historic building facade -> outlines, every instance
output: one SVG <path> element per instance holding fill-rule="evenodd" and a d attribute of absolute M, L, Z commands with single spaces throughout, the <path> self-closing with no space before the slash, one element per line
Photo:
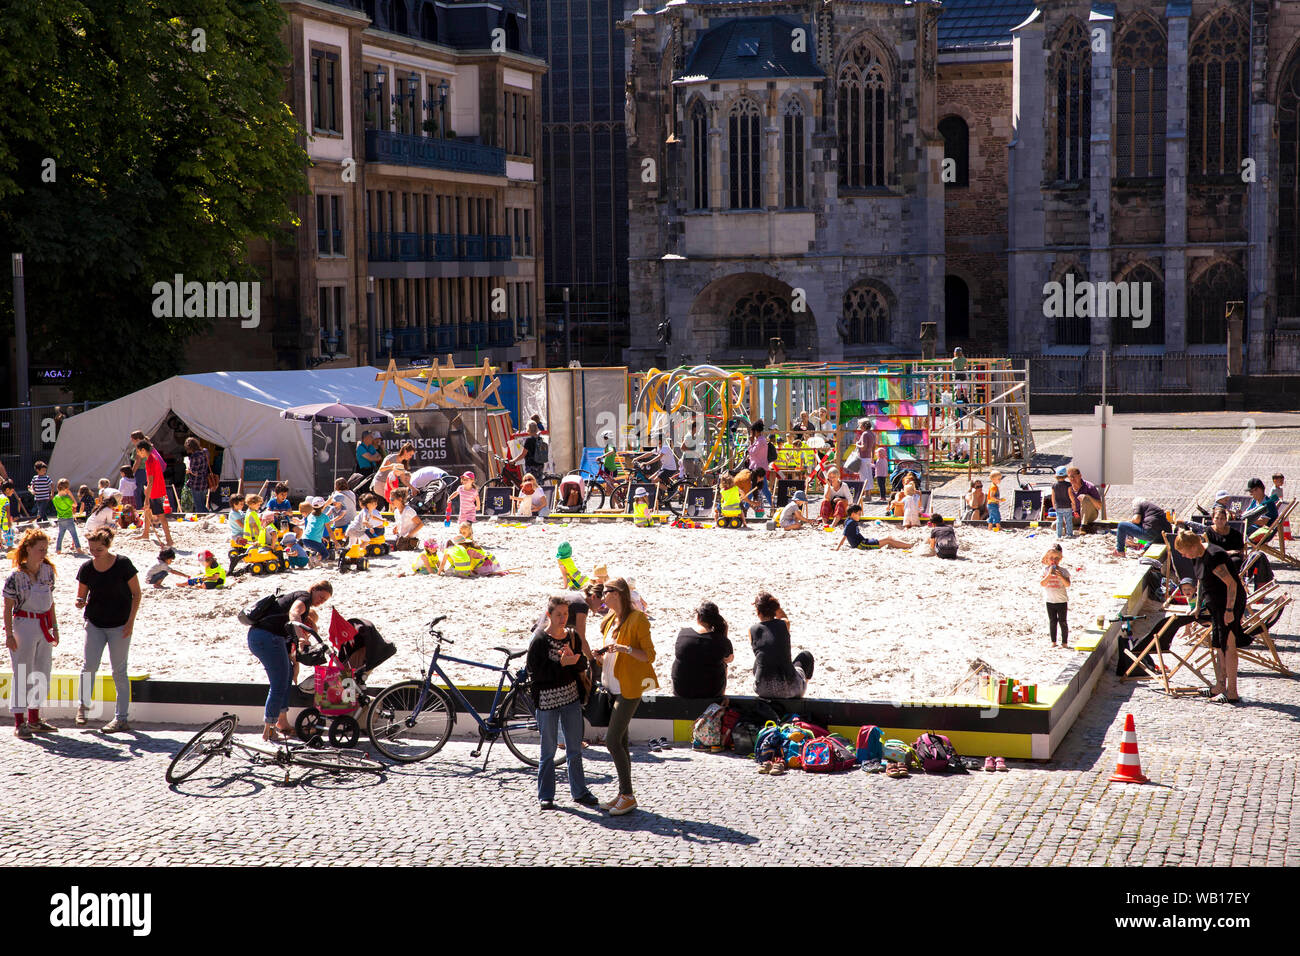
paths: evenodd
<path fill-rule="evenodd" d="M 1246 373 L 1289 371 L 1300 365 L 1300 0 L 679 0 L 654 13 L 638 8 L 622 24 L 627 36 L 631 363 L 764 360 L 774 336 L 791 359 L 840 359 L 917 352 L 921 322 L 935 322 L 938 348 L 1078 359 L 1079 355 L 1151 357 L 1156 375 L 1220 366 L 1229 334 L 1227 303 L 1240 302 Z M 1081 309 L 1073 299 L 1063 311 L 1049 284 L 1101 293 Z M 1115 291 L 1141 288 L 1152 296 L 1140 315 Z M 1160 357 L 1204 356 L 1212 364 L 1160 363 Z"/>
<path fill-rule="evenodd" d="M 284 38 L 294 60 L 286 78 L 286 101 L 306 131 L 309 192 L 295 203 L 300 225 L 293 245 L 254 243 L 249 255 L 263 272 L 260 327 L 252 331 L 218 318 L 214 333 L 190 341 L 186 370 L 292 368 L 322 365 L 403 364 L 453 354 L 458 363 L 479 363 L 487 356 L 504 368 L 542 365 L 544 250 L 540 195 L 538 95 L 546 64 L 528 51 L 526 11 L 514 0 L 463 3 L 420 0 L 281 0 L 288 17 Z"/>

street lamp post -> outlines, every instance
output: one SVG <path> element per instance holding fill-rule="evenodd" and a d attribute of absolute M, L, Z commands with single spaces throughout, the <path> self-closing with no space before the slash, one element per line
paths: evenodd
<path fill-rule="evenodd" d="M 572 359 L 571 330 L 570 309 L 570 290 L 568 286 L 563 288 L 565 340 L 566 367 L 571 365 Z"/>

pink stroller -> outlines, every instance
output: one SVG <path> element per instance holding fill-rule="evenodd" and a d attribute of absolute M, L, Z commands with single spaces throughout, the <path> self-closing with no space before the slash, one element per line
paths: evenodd
<path fill-rule="evenodd" d="M 332 746 L 346 749 L 355 746 L 361 734 L 360 720 L 371 700 L 364 680 L 372 670 L 395 653 L 395 647 L 384 639 L 369 621 L 362 619 L 344 619 L 333 609 L 328 635 L 328 645 L 316 633 L 303 628 L 313 639 L 309 650 L 298 654 L 298 662 L 315 666 L 313 674 L 300 682 L 299 689 L 312 696 L 312 703 L 299 714 L 295 726 L 298 737 L 309 744 L 320 745 L 327 739 Z"/>

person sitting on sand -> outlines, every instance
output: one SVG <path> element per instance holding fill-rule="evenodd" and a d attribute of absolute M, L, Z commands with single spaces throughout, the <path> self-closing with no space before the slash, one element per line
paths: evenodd
<path fill-rule="evenodd" d="M 778 527 L 782 530 L 799 530 L 805 527 L 818 525 L 817 521 L 806 517 L 803 510 L 807 503 L 807 495 L 802 491 L 796 491 L 789 503 L 781 510 Z"/>
<path fill-rule="evenodd" d="M 759 622 L 750 628 L 750 639 L 754 657 L 755 694 L 760 698 L 784 700 L 803 698 L 813 672 L 814 660 L 811 652 L 803 651 L 793 657 L 788 617 L 774 596 L 764 590 L 756 596 L 754 603 Z"/>
<path fill-rule="evenodd" d="M 522 517 L 531 517 L 541 511 L 546 506 L 546 493 L 541 490 L 535 477 L 530 473 L 523 476 L 518 496 L 512 496 L 516 515 Z"/>
<path fill-rule="evenodd" d="M 827 527 L 837 527 L 845 521 L 850 507 L 853 503 L 852 491 L 847 484 L 842 481 L 840 469 L 833 466 L 827 473 L 827 479 L 819 514 L 822 522 Z"/>
<path fill-rule="evenodd" d="M 422 543 L 422 549 L 411 563 L 409 573 L 414 574 L 439 574 L 440 558 L 437 542 L 435 538 L 427 538 Z M 404 570 L 399 572 L 398 577 L 407 576 L 408 571 Z"/>
<path fill-rule="evenodd" d="M 968 510 L 968 520 L 987 520 L 988 516 L 987 498 L 983 490 L 982 482 L 979 478 L 971 481 L 969 492 L 964 497 L 964 502 Z"/>
<path fill-rule="evenodd" d="M 916 485 L 910 478 L 905 479 L 902 491 L 903 519 L 903 528 L 920 528 L 920 494 Z"/>
<path fill-rule="evenodd" d="M 935 513 L 929 518 L 930 530 L 928 540 L 928 553 L 946 559 L 956 559 L 958 555 L 958 543 L 955 530 L 951 525 L 946 524 L 942 515 Z"/>
<path fill-rule="evenodd" d="M 90 513 L 87 518 L 85 528 L 87 536 L 95 531 L 106 528 L 112 528 L 115 520 L 115 508 L 117 501 L 117 490 L 109 488 L 105 488 L 100 492 L 99 503 Z"/>
<path fill-rule="evenodd" d="M 861 506 L 856 504 L 849 507 L 844 526 L 843 535 L 836 545 L 834 550 L 838 550 L 847 541 L 851 549 L 869 550 L 883 547 L 906 550 L 913 546 L 890 536 L 878 539 L 863 536 L 860 529 L 860 522 L 862 510 Z"/>

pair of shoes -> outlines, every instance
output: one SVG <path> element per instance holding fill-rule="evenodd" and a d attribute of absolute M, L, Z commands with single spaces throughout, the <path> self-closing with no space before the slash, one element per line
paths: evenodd
<path fill-rule="evenodd" d="M 609 812 L 611 816 L 618 816 L 628 814 L 637 808 L 637 802 L 634 796 L 628 795 L 620 795 L 610 807 Z"/>
<path fill-rule="evenodd" d="M 886 776 L 896 779 L 911 776 L 904 764 L 895 762 L 887 765 L 885 769 Z"/>
<path fill-rule="evenodd" d="M 79 705 L 74 720 L 74 724 L 77 726 L 84 726 L 88 723 L 87 716 L 87 711 L 84 705 Z"/>
<path fill-rule="evenodd" d="M 41 733 L 45 734 L 58 733 L 59 729 L 41 718 L 34 721 L 29 720 L 27 726 L 35 733 Z"/>
<path fill-rule="evenodd" d="M 539 812 L 551 810 L 555 810 L 557 808 L 553 800 L 540 800 L 538 806 Z"/>
<path fill-rule="evenodd" d="M 26 722 L 17 724 L 14 731 L 14 736 L 20 739 L 31 739 L 33 736 L 33 732 Z"/>
<path fill-rule="evenodd" d="M 995 760 L 996 771 L 1007 772 L 1009 769 L 1005 762 L 1004 758 L 998 756 Z"/>
<path fill-rule="evenodd" d="M 651 752 L 659 752 L 668 748 L 669 740 L 665 737 L 651 739 L 647 744 L 648 748 Z"/>
<path fill-rule="evenodd" d="M 776 758 L 771 761 L 770 775 L 775 776 L 785 774 L 787 769 L 785 761 L 781 758 Z"/>
<path fill-rule="evenodd" d="M 578 798 L 576 798 L 574 802 L 580 805 L 591 807 L 600 807 L 600 801 L 592 793 L 588 792 Z"/>
<path fill-rule="evenodd" d="M 126 720 L 115 718 L 100 729 L 102 733 L 110 733 L 129 732 L 131 728 L 129 724 Z"/>
<path fill-rule="evenodd" d="M 774 762 L 770 760 L 759 764 L 757 771 L 760 774 L 770 774 Z"/>
<path fill-rule="evenodd" d="M 995 772 L 997 768 L 996 765 L 995 760 L 991 755 L 985 758 L 983 766 L 983 770 L 989 772 Z"/>

